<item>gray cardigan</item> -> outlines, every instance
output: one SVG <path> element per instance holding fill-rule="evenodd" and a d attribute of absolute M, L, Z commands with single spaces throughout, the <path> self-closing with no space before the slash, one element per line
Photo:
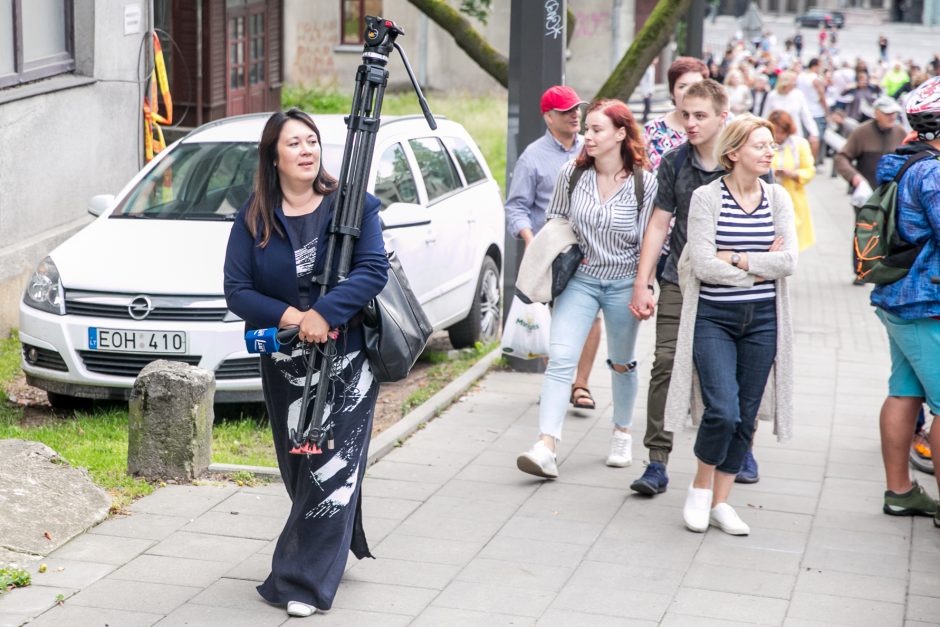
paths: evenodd
<path fill-rule="evenodd" d="M 683 301 L 674 362 L 665 410 L 665 430 L 676 432 L 683 428 L 690 410 L 696 424 L 701 416 L 701 399 L 693 363 L 694 330 L 701 282 L 740 287 L 751 287 L 756 276 L 775 280 L 777 321 L 777 349 L 775 362 L 769 378 L 759 413 L 761 419 L 774 420 L 774 431 L 779 441 L 788 440 L 792 435 L 794 377 L 792 343 L 792 325 L 787 279 L 797 268 L 798 247 L 792 201 L 783 186 L 760 182 L 769 200 L 776 234 L 784 238 L 782 250 L 774 252 L 748 252 L 748 272 L 716 258 L 715 234 L 722 203 L 721 182 L 720 178 L 697 189 L 693 194 L 688 219 L 688 241 L 679 260 L 679 272 Z"/>

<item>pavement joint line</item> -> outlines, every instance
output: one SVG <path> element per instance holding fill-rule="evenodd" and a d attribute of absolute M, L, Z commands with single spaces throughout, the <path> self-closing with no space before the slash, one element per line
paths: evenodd
<path fill-rule="evenodd" d="M 429 399 L 411 411 L 390 427 L 371 440 L 369 447 L 368 466 L 372 465 L 400 445 L 409 437 L 418 430 L 421 424 L 429 422 L 464 394 L 472 385 L 485 376 L 494 363 L 501 355 L 501 351 L 497 348 L 482 357 L 471 367 Z M 276 467 L 214 463 L 209 465 L 209 472 L 228 474 L 242 471 L 262 476 L 280 477 L 280 470 Z"/>

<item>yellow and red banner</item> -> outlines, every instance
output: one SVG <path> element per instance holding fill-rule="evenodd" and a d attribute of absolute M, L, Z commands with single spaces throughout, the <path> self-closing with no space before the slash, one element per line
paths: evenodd
<path fill-rule="evenodd" d="M 172 98 L 170 92 L 162 48 L 156 32 L 152 32 L 155 69 L 149 80 L 149 97 L 145 96 L 143 104 L 145 158 L 148 163 L 154 156 L 166 148 L 166 144 L 161 125 L 172 125 L 173 113 Z M 159 103 L 157 91 L 158 85 L 160 94 L 164 104 L 165 114 L 160 113 Z"/>

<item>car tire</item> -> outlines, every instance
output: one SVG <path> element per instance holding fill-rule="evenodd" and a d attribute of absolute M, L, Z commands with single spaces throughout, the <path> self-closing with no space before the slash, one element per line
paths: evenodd
<path fill-rule="evenodd" d="M 48 402 L 53 409 L 64 411 L 72 411 L 80 409 L 88 409 L 92 404 L 91 400 L 47 391 Z"/>
<path fill-rule="evenodd" d="M 474 346 L 478 342 L 487 343 L 498 339 L 501 329 L 501 299 L 500 274 L 496 263 L 491 257 L 485 256 L 483 261 L 475 292 L 473 303 L 467 317 L 447 329 L 451 344 L 455 348 L 462 348 Z"/>

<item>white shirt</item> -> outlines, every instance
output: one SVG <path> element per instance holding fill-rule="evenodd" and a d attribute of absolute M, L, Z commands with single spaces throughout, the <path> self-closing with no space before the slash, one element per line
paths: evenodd
<path fill-rule="evenodd" d="M 802 137 L 804 136 L 802 127 L 805 126 L 811 137 L 818 137 L 818 127 L 810 112 L 805 98 L 800 90 L 795 88 L 785 95 L 776 90 L 770 92 L 765 101 L 761 116 L 765 118 L 774 110 L 783 110 L 790 114 L 797 126 L 797 134 Z"/>
<path fill-rule="evenodd" d="M 819 77 L 816 72 L 805 71 L 798 74 L 796 86 L 803 94 L 808 106 L 811 115 L 815 118 L 823 117 L 826 113 L 814 83 Z"/>

